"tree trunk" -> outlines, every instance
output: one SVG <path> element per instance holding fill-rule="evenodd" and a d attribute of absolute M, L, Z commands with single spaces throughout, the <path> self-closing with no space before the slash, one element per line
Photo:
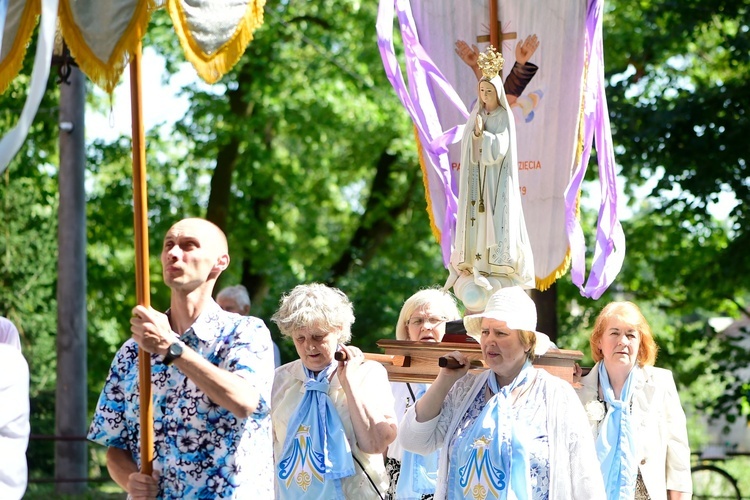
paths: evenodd
<path fill-rule="evenodd" d="M 558 331 L 557 302 L 557 284 L 553 283 L 548 289 L 542 292 L 536 289 L 532 290 L 531 296 L 535 303 L 537 308 L 537 330 L 547 334 L 553 342 L 557 343 Z"/>
<path fill-rule="evenodd" d="M 241 282 L 247 289 L 252 303 L 259 303 L 263 301 L 268 294 L 270 288 L 267 277 L 266 275 L 253 273 L 251 270 L 251 260 L 247 257 L 242 260 L 242 267 Z"/>
<path fill-rule="evenodd" d="M 216 166 L 211 181 L 211 186 L 206 215 L 207 219 L 215 224 L 226 233 L 229 213 L 229 209 L 232 180 L 232 175 L 237 163 L 239 146 L 239 141 L 236 137 L 232 137 L 228 144 L 220 148 L 217 157 Z"/>
<path fill-rule="evenodd" d="M 349 246 L 339 259 L 331 268 L 331 274 L 328 280 L 328 284 L 334 286 L 339 279 L 348 273 L 355 264 L 365 267 L 374 256 L 381 245 L 394 231 L 394 224 L 400 214 L 407 210 L 410 205 L 413 192 L 416 188 L 419 169 L 415 167 L 406 192 L 402 198 L 402 202 L 389 208 L 383 204 L 394 188 L 391 183 L 393 168 L 396 163 L 396 157 L 386 151 L 382 151 L 376 166 L 376 174 L 373 180 L 365 212 L 361 218 L 362 222 L 353 235 Z"/>
<path fill-rule="evenodd" d="M 229 142 L 219 148 L 217 156 L 215 169 L 211 181 L 211 186 L 206 214 L 206 218 L 215 224 L 226 233 L 229 214 L 233 173 L 238 163 L 241 141 L 236 131 L 232 131 Z M 254 105 L 244 102 L 242 89 L 250 85 L 251 75 L 243 69 L 238 76 L 238 84 L 236 89 L 227 91 L 231 113 L 240 118 L 248 118 L 253 114 Z"/>

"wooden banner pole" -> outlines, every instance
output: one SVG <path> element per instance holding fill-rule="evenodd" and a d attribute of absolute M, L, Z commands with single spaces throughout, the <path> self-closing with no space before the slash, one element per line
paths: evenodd
<path fill-rule="evenodd" d="M 145 152 L 145 136 L 142 112 L 141 62 L 142 56 L 141 43 L 138 43 L 130 62 L 133 176 L 134 220 L 136 275 L 136 295 L 138 304 L 150 308 L 149 244 L 148 240 L 146 159 Z M 151 475 L 154 450 L 153 411 L 153 402 L 151 382 L 151 355 L 143 350 L 139 350 L 140 445 L 141 461 L 141 472 Z"/>

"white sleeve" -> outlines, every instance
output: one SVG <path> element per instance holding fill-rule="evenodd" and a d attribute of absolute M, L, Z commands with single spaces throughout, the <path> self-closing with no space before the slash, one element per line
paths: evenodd
<path fill-rule="evenodd" d="M 399 431 L 399 442 L 404 449 L 421 454 L 428 454 L 442 447 L 449 428 L 455 418 L 459 418 L 463 415 L 457 415 L 465 405 L 465 400 L 473 394 L 472 388 L 476 379 L 476 375 L 468 374 L 455 383 L 444 400 L 439 414 L 434 418 L 426 422 L 416 422 L 416 406 L 409 407 L 403 419 Z"/>

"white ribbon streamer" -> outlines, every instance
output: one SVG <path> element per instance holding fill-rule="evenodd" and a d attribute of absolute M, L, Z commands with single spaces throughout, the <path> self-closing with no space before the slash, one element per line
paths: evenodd
<path fill-rule="evenodd" d="M 0 141 L 0 174 L 3 173 L 24 142 L 45 92 L 49 75 L 53 50 L 58 6 L 58 0 L 42 0 L 42 10 L 36 54 L 32 73 L 30 89 L 23 110 L 15 127 L 8 132 Z"/>

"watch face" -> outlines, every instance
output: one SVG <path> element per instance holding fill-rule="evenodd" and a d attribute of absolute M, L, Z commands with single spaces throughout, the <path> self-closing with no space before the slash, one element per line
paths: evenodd
<path fill-rule="evenodd" d="M 182 344 L 178 342 L 174 342 L 176 343 L 171 344 L 169 348 L 169 355 L 173 357 L 178 357 L 182 355 L 183 349 Z"/>

